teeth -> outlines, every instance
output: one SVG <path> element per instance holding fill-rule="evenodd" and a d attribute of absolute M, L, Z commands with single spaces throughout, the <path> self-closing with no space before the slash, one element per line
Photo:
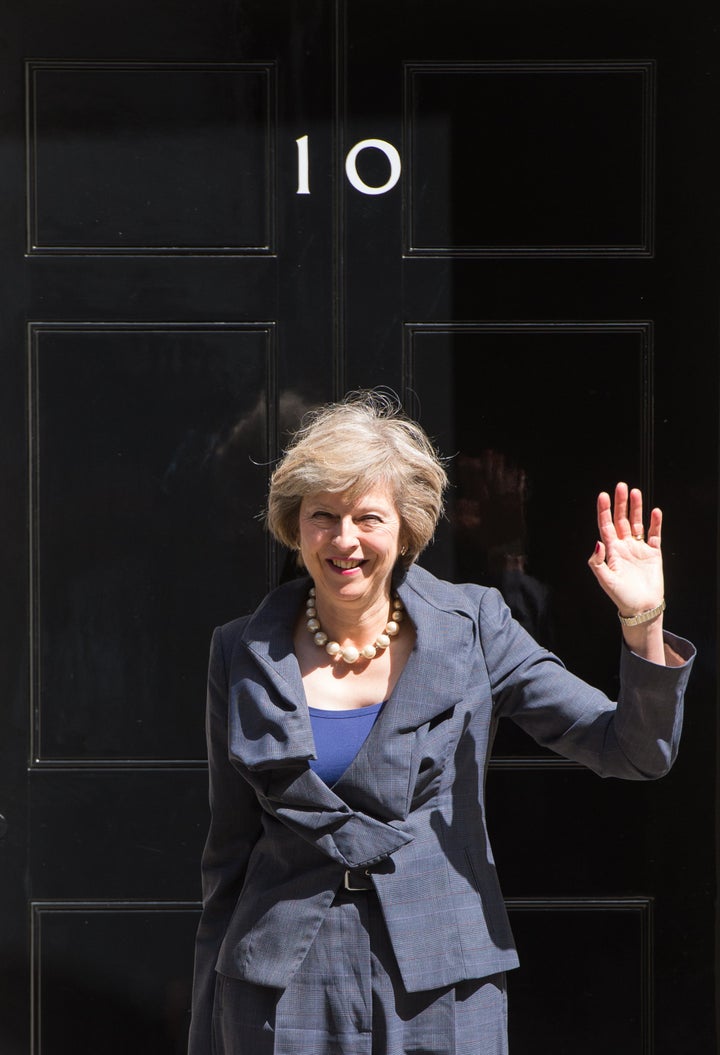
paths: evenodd
<path fill-rule="evenodd" d="M 343 560 L 333 559 L 332 562 L 334 566 L 340 569 L 344 570 L 348 570 L 359 566 L 361 562 L 358 560 Z"/>

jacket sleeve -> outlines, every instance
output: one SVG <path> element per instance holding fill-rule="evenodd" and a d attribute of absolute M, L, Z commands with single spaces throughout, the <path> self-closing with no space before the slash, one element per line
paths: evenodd
<path fill-rule="evenodd" d="M 487 590 L 480 607 L 480 633 L 492 689 L 496 716 L 508 716 L 540 743 L 602 775 L 633 779 L 652 779 L 664 775 L 672 765 L 677 754 L 682 724 L 684 694 L 695 654 L 692 644 L 667 632 L 664 638 L 685 662 L 680 666 L 666 667 L 644 660 L 623 645 L 620 666 L 620 690 L 617 703 L 567 671 L 556 656 L 539 646 L 513 619 L 497 590 Z"/>
<path fill-rule="evenodd" d="M 249 858 L 261 831 L 261 810 L 253 790 L 229 761 L 227 717 L 228 705 L 228 680 L 223 645 L 222 628 L 217 628 L 211 641 L 207 696 L 206 727 L 209 773 L 210 826 L 201 861 L 203 908 L 197 933 L 188 1055 L 212 1055 L 212 1015 L 215 985 L 215 968 L 220 947 L 244 881 Z"/>

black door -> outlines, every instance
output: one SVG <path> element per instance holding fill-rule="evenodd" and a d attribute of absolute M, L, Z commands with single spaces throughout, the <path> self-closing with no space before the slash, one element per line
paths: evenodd
<path fill-rule="evenodd" d="M 489 779 L 495 851 L 523 961 L 509 988 L 512 1052 L 673 1054 L 714 1051 L 713 910 L 715 871 L 715 543 L 717 399 L 717 152 L 713 147 L 716 7 L 696 0 L 682 9 L 655 3 L 349 3 L 326 0 L 156 5 L 13 0 L 3 14 L 1 466 L 4 493 L 0 766 L 3 1053 L 182 1052 L 199 894 L 198 862 L 207 821 L 203 732 L 204 671 L 211 628 L 252 606 L 281 574 L 283 557 L 268 546 L 259 520 L 269 467 L 303 410 L 355 386 L 390 385 L 453 458 L 450 515 L 425 563 L 443 577 L 498 584 L 521 619 L 577 672 L 613 692 L 619 641 L 616 619 L 584 567 L 594 542 L 593 495 L 622 477 L 638 482 L 667 512 L 668 624 L 700 645 L 680 761 L 661 784 L 608 783 L 539 750 L 511 728 L 501 731 Z"/>

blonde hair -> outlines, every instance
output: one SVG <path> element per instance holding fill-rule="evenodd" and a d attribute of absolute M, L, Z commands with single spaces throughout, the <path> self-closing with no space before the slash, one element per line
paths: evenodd
<path fill-rule="evenodd" d="M 407 566 L 414 562 L 433 537 L 437 523 L 443 511 L 443 493 L 447 485 L 447 477 L 439 455 L 423 429 L 406 415 L 396 399 L 375 389 L 350 393 L 339 403 L 329 404 L 307 414 L 271 477 L 266 518 L 269 530 L 277 540 L 292 549 L 299 549 L 299 511 L 302 498 L 318 492 L 343 493 L 351 502 L 377 487 L 388 488 L 400 516 L 400 543 L 403 548 L 402 562 Z"/>

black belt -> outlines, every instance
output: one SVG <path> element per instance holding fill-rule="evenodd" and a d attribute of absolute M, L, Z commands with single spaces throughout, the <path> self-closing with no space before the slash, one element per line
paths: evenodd
<path fill-rule="evenodd" d="M 363 870 L 359 869 L 347 869 L 344 874 L 344 890 L 351 892 L 369 891 L 375 889 L 370 878 L 371 873 L 367 869 Z"/>

